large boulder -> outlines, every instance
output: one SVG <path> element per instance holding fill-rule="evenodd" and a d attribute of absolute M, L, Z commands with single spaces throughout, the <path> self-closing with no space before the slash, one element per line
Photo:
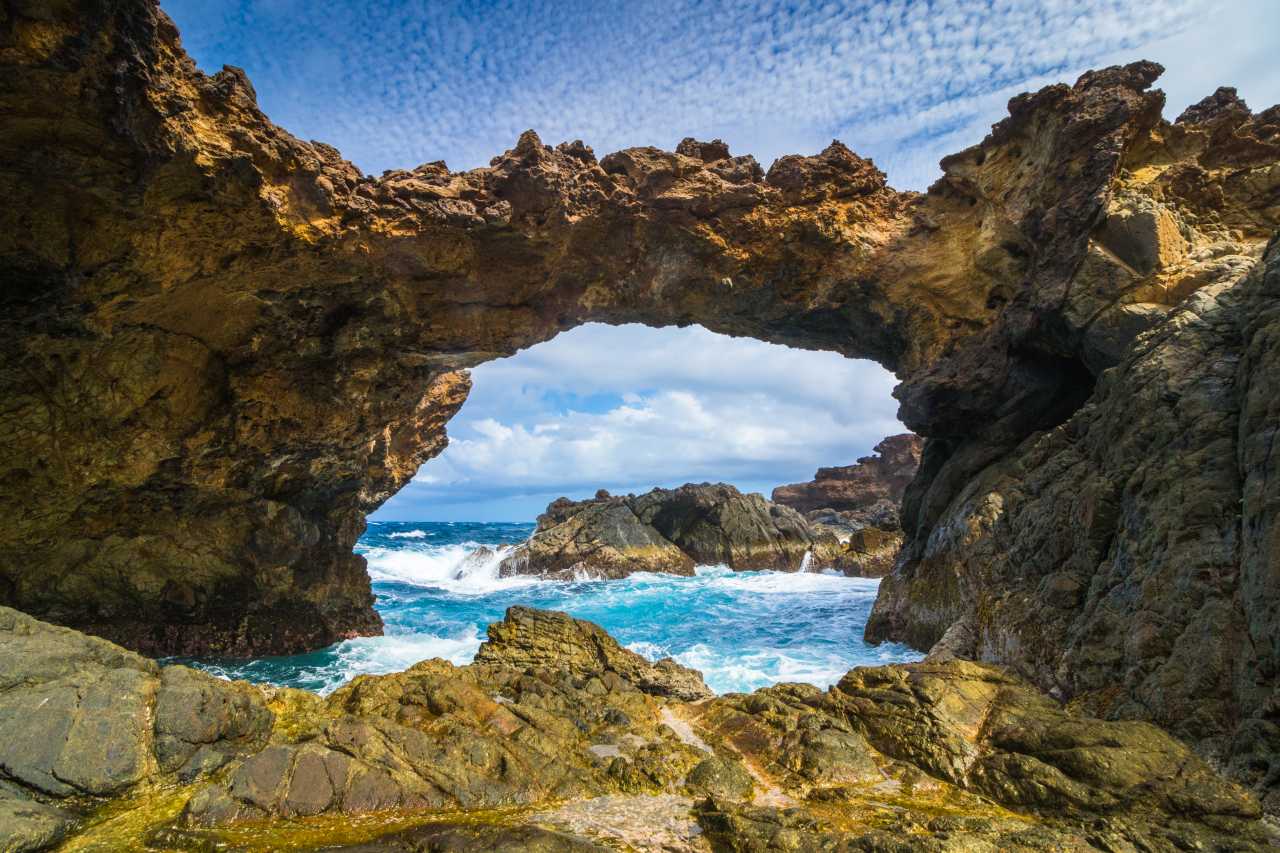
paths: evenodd
<path fill-rule="evenodd" d="M 805 556 L 814 546 L 815 538 L 803 516 L 787 507 L 771 503 L 758 493 L 744 494 L 730 484 L 688 484 L 672 490 L 656 489 L 628 500 L 637 516 L 686 553 L 699 565 L 724 565 L 735 570 L 767 569 L 793 571 L 801 568 Z"/>
<path fill-rule="evenodd" d="M 45 623 L 8 608 L 0 607 L 0 838 L 0 850 L 37 849 L 64 836 L 96 801 L 128 793 L 144 783 L 193 781 L 207 776 L 238 756 L 254 752 L 265 744 L 273 719 L 260 692 L 246 684 L 229 682 L 180 666 L 163 666 L 104 640 Z"/>
<path fill-rule="evenodd" d="M 736 570 L 768 569 L 794 571 L 804 566 L 805 556 L 821 546 L 834 551 L 834 538 L 813 532 L 803 516 L 790 508 L 771 503 L 758 494 L 744 494 L 730 484 L 687 484 L 676 489 L 656 489 L 641 495 L 613 496 L 601 489 L 594 498 L 575 502 L 562 497 L 548 506 L 530 539 L 513 550 L 500 565 L 501 575 L 532 574 L 548 577 L 623 577 L 637 571 L 692 575 L 695 565 L 723 565 Z"/>
<path fill-rule="evenodd" d="M 569 578 L 581 575 L 606 578 L 621 578 L 638 571 L 691 575 L 695 566 L 692 558 L 638 517 L 626 499 L 609 497 L 605 494 L 591 500 L 576 502 L 561 498 L 551 504 L 538 519 L 536 528 L 530 539 L 516 548 L 500 563 L 500 575 L 530 574 Z"/>
<path fill-rule="evenodd" d="M 509 607 L 502 622 L 489 625 L 487 639 L 476 653 L 475 662 L 481 664 L 498 664 L 521 668 L 562 669 L 578 677 L 602 676 L 606 673 L 613 673 L 646 693 L 692 701 L 708 698 L 713 695 L 697 671 L 681 666 L 668 657 L 654 663 L 623 647 L 598 625 L 557 612 L 518 606 Z"/>

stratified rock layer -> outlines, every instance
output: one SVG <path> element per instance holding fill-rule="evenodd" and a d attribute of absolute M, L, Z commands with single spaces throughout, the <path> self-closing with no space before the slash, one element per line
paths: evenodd
<path fill-rule="evenodd" d="M 818 469 L 813 481 L 776 487 L 772 494 L 772 501 L 802 511 L 816 533 L 828 533 L 837 538 L 839 546 L 820 549 L 823 565 L 838 568 L 853 576 L 880 577 L 892 570 L 904 538 L 901 520 L 901 505 L 906 489 L 918 470 L 923 442 L 918 436 L 909 433 L 888 437 L 874 447 L 875 455 L 860 458 L 855 465 Z"/>
<path fill-rule="evenodd" d="M 1263 850 L 1271 839 L 1255 797 L 1217 774 L 1174 738 L 1147 723 L 1110 723 L 1078 716 L 997 668 L 958 661 L 852 670 L 831 690 L 796 684 L 712 698 L 695 672 L 633 656 L 596 626 L 559 614 L 513 607 L 470 666 L 430 659 L 396 675 L 359 677 L 330 696 L 228 683 L 179 667 L 162 668 L 107 642 L 0 609 L 0 672 L 18 673 L 23 682 L 0 687 L 0 710 L 24 702 L 26 733 L 66 728 L 70 737 L 1 738 L 0 849 L 42 850 L 67 837 L 79 849 L 457 851 L 708 850 L 706 838 L 730 850 Z M 94 700 L 95 690 L 128 683 L 109 703 Z"/>
<path fill-rule="evenodd" d="M 918 470 L 923 442 L 918 436 L 908 433 L 888 437 L 875 446 L 873 455 L 860 458 L 853 465 L 818 469 L 812 481 L 780 486 L 773 490 L 771 500 L 807 514 L 824 509 L 853 514 L 853 518 L 866 524 L 882 525 L 881 515 L 891 509 L 895 518 L 906 489 Z"/>
<path fill-rule="evenodd" d="M 744 494 L 729 484 L 686 484 L 675 489 L 655 489 L 641 495 L 613 496 L 602 490 L 592 499 L 574 502 L 562 497 L 549 505 L 529 540 L 513 549 L 500 565 L 502 575 L 528 574 L 559 577 L 585 576 L 619 578 L 638 571 L 691 575 L 696 565 L 723 565 L 735 570 L 799 570 L 810 552 L 836 551 L 834 537 L 817 534 L 797 511 L 771 503 L 756 493 Z"/>
<path fill-rule="evenodd" d="M 1280 219 L 1280 108 L 1254 114 L 1228 89 L 1165 122 L 1152 62 L 1106 69 L 1011 100 L 1008 114 L 980 144 L 943 160 L 943 175 L 926 195 L 892 191 L 874 165 L 835 142 L 815 157 L 783 156 L 767 171 L 719 143 L 682 142 L 677 152 L 631 148 L 599 159 L 580 141 L 549 148 L 530 132 L 485 168 L 459 174 L 436 162 L 370 179 L 324 144 L 298 141 L 263 116 L 244 72 L 199 73 L 153 0 L 81 0 L 56 4 L 8 4 L 0 21 L 0 280 L 0 601 L 152 651 L 292 651 L 379 629 L 362 561 L 350 552 L 366 516 L 445 445 L 444 424 L 466 396 L 464 368 L 536 343 L 584 321 L 701 324 L 715 331 L 875 359 L 898 374 L 902 422 L 927 439 L 920 472 L 903 502 L 907 549 L 884 587 L 869 636 L 935 643 L 1013 666 L 1039 684 L 1114 716 L 1144 716 L 1176 729 L 1260 785 L 1274 785 L 1280 657 L 1276 450 L 1276 273 L 1257 264 Z"/>

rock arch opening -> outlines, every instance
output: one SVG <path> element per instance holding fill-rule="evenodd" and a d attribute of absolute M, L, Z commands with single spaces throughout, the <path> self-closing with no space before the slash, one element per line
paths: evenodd
<path fill-rule="evenodd" d="M 1108 68 L 1010 100 L 1009 113 L 980 144 L 943 159 L 943 175 L 926 194 L 893 191 L 873 164 L 836 142 L 817 155 L 781 157 L 769 169 L 713 140 L 597 155 L 578 141 L 549 146 L 529 132 L 487 167 L 457 174 L 439 162 L 369 178 L 328 145 L 300 141 L 266 119 L 243 71 L 198 72 L 154 2 L 129 0 L 85 17 L 73 3 L 50 11 L 3 56 L 6 101 L 22 118 L 0 128 L 6 206 L 0 213 L 0 299 L 0 399 L 5 400 L 2 484 L 14 508 L 0 534 L 0 594 L 7 605 L 153 653 L 298 651 L 378 629 L 365 570 L 351 550 L 366 518 L 443 446 L 444 428 L 467 394 L 460 372 L 589 322 L 687 326 L 874 360 L 898 375 L 902 422 L 927 439 L 922 471 L 907 493 L 907 557 L 881 590 L 869 633 L 1000 661 L 1064 696 L 1092 696 L 1108 714 L 1151 717 L 1194 738 L 1221 735 L 1261 707 L 1276 670 L 1273 498 L 1267 307 L 1274 298 L 1274 267 L 1260 262 L 1276 229 L 1277 111 L 1254 113 L 1228 88 L 1166 121 L 1154 62 Z M 1199 451 L 1189 486 L 1170 468 L 1138 488 L 1142 465 L 1175 440 Z"/>
<path fill-rule="evenodd" d="M 897 380 L 874 363 L 718 335 L 699 327 L 657 329 L 638 325 L 587 324 L 508 358 L 489 362 L 471 371 L 471 394 L 448 426 L 450 444 L 442 454 L 426 462 L 410 482 L 371 516 L 380 520 L 485 521 L 531 520 L 556 497 L 586 498 L 601 488 L 620 493 L 692 483 L 726 481 L 767 496 L 776 485 L 808 479 L 819 466 L 850 463 L 887 435 L 903 432 L 890 391 Z"/>

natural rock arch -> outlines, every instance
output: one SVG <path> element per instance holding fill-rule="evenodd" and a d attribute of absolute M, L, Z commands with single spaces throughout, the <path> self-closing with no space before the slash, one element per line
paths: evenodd
<path fill-rule="evenodd" d="M 1133 362 L 1131 342 L 1194 293 L 1202 304 L 1243 279 L 1279 222 L 1277 109 L 1255 116 L 1223 89 L 1171 124 L 1163 120 L 1152 62 L 1108 69 L 1010 101 L 1010 113 L 981 144 L 943 160 L 944 176 L 925 194 L 895 192 L 873 165 L 836 142 L 816 157 L 783 157 L 767 171 L 718 142 L 684 141 L 675 152 L 633 148 L 598 159 L 580 142 L 547 147 L 531 131 L 485 169 L 453 174 L 441 162 L 367 178 L 325 144 L 300 142 L 262 116 L 243 71 L 198 72 L 153 0 L 86 0 L 34 18 L 11 12 L 0 24 L 1 177 L 0 268 L 3 272 L 3 493 L 11 522 L 0 529 L 0 602 L 156 653 L 209 652 L 256 654 L 304 649 L 379 628 L 361 559 L 350 553 L 367 515 L 445 445 L 444 425 L 468 392 L 464 369 L 589 321 L 682 324 L 876 360 L 898 374 L 903 421 L 930 441 L 904 510 L 910 543 L 897 573 L 887 581 L 870 632 L 928 646 L 945 634 L 957 648 L 1016 666 L 1045 686 L 1077 694 L 1123 667 L 1093 660 L 1089 684 L 1074 685 L 1062 648 L 1085 606 L 1081 592 L 1118 541 L 1123 488 L 1071 489 L 1057 504 L 1064 524 L 1088 515 L 1087 534 L 1037 572 L 1073 565 L 1071 578 L 1022 577 L 1010 563 L 1020 532 L 994 534 L 1007 499 L 1034 492 L 1026 474 L 1060 451 L 1037 436 L 1079 451 L 1082 408 L 1106 368 Z M 1275 678 L 1274 585 L 1235 556 L 1241 578 L 1214 594 L 1229 599 L 1243 584 L 1259 594 L 1231 612 L 1253 661 L 1233 676 L 1234 704 L 1205 727 L 1220 732 L 1240 706 L 1259 707 L 1237 685 Z M 1005 633 L 999 620 L 1021 582 L 1034 600 L 1063 601 L 1063 616 Z M 1243 448 L 1269 423 L 1263 413 L 1235 415 Z M 1263 499 L 1251 535 L 1265 544 L 1276 510 Z M 1240 354 L 1258 329 L 1201 343 Z M 1107 481 L 1105 447 L 1080 451 Z M 1250 376 L 1275 358 L 1260 344 Z M 1277 484 L 1264 477 L 1254 492 L 1272 496 Z M 1246 376 L 1233 400 L 1252 399 Z"/>

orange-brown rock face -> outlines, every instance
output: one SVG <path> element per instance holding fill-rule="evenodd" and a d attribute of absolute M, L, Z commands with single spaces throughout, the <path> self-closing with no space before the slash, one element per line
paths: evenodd
<path fill-rule="evenodd" d="M 818 469 L 813 480 L 807 482 L 780 486 L 773 490 L 771 500 L 805 513 L 826 509 L 842 512 L 865 513 L 875 510 L 879 503 L 899 504 L 919 465 L 923 442 L 918 436 L 908 433 L 888 437 L 875 446 L 873 455 L 861 458 L 853 465 Z"/>
<path fill-rule="evenodd" d="M 1177 705 L 1196 719 L 1194 737 L 1214 739 L 1250 718 L 1253 743 L 1266 738 L 1280 665 L 1273 388 L 1275 291 L 1256 263 L 1280 220 L 1280 110 L 1254 115 L 1225 90 L 1168 124 L 1152 63 L 1111 68 L 1016 99 L 985 141 L 944 161 L 944 175 L 925 195 L 892 191 L 874 166 L 837 143 L 815 157 L 783 157 L 768 170 L 716 143 L 684 142 L 676 153 L 642 147 L 597 158 L 581 142 L 548 147 L 530 132 L 486 168 L 455 174 L 438 162 L 369 179 L 324 144 L 299 141 L 265 119 L 243 72 L 198 73 L 152 0 L 84 1 L 7 9 L 0 21 L 1 299 L 0 601 L 155 652 L 295 650 L 378 629 L 362 561 L 350 553 L 366 516 L 444 445 L 444 425 L 467 393 L 461 369 L 533 344 L 584 321 L 701 324 L 715 331 L 875 359 L 898 373 L 902 420 L 927 441 L 922 468 L 903 506 L 910 550 L 884 588 L 871 634 L 929 645 L 967 619 L 977 656 L 1021 666 L 1035 681 L 1073 695 L 1120 685 L 1107 713 L 1158 718 Z M 1189 618 L 1217 645 L 1192 682 L 1166 670 Z"/>
<path fill-rule="evenodd" d="M 776 487 L 772 494 L 772 501 L 803 512 L 815 531 L 832 533 L 837 543 L 825 556 L 824 562 L 852 576 L 881 577 L 892 570 L 904 538 L 900 510 L 906 488 L 914 478 L 920 464 L 923 442 L 918 435 L 908 433 L 888 437 L 875 446 L 874 455 L 860 458 L 854 465 L 818 469 L 812 481 Z"/>

